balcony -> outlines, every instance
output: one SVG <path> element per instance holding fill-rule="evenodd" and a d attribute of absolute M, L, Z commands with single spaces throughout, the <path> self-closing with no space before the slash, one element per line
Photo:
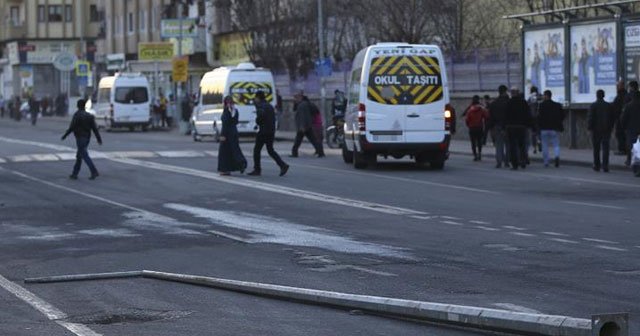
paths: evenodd
<path fill-rule="evenodd" d="M 26 23 L 22 22 L 13 22 L 9 19 L 8 21 L 0 23 L 0 41 L 4 40 L 19 39 L 27 37 L 27 28 Z"/>

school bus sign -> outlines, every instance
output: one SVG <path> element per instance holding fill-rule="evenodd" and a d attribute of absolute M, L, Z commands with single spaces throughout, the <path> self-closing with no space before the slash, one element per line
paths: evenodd
<path fill-rule="evenodd" d="M 138 44 L 138 59 L 142 61 L 168 61 L 172 59 L 174 55 L 174 48 L 173 43 L 169 42 L 163 42 L 149 43 L 143 42 Z"/>

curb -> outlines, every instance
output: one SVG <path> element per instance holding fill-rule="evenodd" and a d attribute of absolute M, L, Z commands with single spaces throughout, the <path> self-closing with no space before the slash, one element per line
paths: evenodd
<path fill-rule="evenodd" d="M 494 309 L 382 297 L 302 288 L 208 277 L 143 270 L 144 271 L 85 274 L 23 279 L 25 283 L 43 283 L 140 277 L 203 286 L 284 300 L 349 309 L 356 309 L 384 315 L 418 320 L 446 325 L 522 335 L 577 336 L 601 335 L 601 331 L 613 322 L 616 328 L 622 331 L 622 335 L 628 335 L 628 315 L 623 313 L 592 316 L 592 320 L 565 316 L 523 313 Z"/>

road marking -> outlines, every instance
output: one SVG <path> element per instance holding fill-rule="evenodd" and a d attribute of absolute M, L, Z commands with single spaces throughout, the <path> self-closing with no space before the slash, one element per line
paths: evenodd
<path fill-rule="evenodd" d="M 447 184 L 415 179 L 397 177 L 395 176 L 390 176 L 373 173 L 364 173 L 356 171 L 351 170 L 339 169 L 324 167 L 313 165 L 300 164 L 294 163 L 292 166 L 304 167 L 316 169 L 329 171 L 338 172 L 342 174 L 348 173 L 348 174 L 364 176 L 371 177 L 375 177 L 405 182 L 409 182 L 413 184 L 421 184 L 440 187 L 452 189 L 476 192 L 480 193 L 495 194 L 499 194 L 501 193 L 493 191 L 475 188 L 456 185 L 452 184 Z"/>
<path fill-rule="evenodd" d="M 153 162 L 130 159 L 112 159 L 112 161 L 152 169 L 170 172 L 202 178 L 239 186 L 301 198 L 317 201 L 379 212 L 394 215 L 424 215 L 425 212 L 382 204 L 356 200 L 294 188 L 261 182 L 247 178 L 222 177 L 215 173 L 200 170 Z"/>
<path fill-rule="evenodd" d="M 208 232 L 213 234 L 217 236 L 219 236 L 235 241 L 247 244 L 253 243 L 251 239 L 245 239 L 238 236 L 223 232 L 215 230 L 208 230 Z"/>
<path fill-rule="evenodd" d="M 490 225 L 491 223 L 483 221 L 477 220 L 470 220 L 469 222 L 473 224 L 486 225 Z"/>
<path fill-rule="evenodd" d="M 478 225 L 479 226 L 475 226 L 475 228 L 487 231 L 501 231 L 501 230 L 497 228 L 489 227 Z"/>
<path fill-rule="evenodd" d="M 568 237 L 569 235 L 562 233 L 546 231 L 547 232 L 541 232 L 546 235 L 557 236 L 564 237 Z"/>
<path fill-rule="evenodd" d="M 14 156 L 10 156 L 6 158 L 8 161 L 15 162 L 28 162 L 32 161 L 32 158 L 28 155 L 16 155 Z"/>
<path fill-rule="evenodd" d="M 522 306 L 517 305 L 509 303 L 495 303 L 494 306 L 508 310 L 517 312 L 533 314 L 542 314 L 540 311 Z"/>
<path fill-rule="evenodd" d="M 464 224 L 453 221 L 445 220 L 447 221 L 441 221 L 441 223 L 449 225 L 458 226 L 464 226 Z"/>
<path fill-rule="evenodd" d="M 450 220 L 461 220 L 461 218 L 450 216 L 439 216 L 442 218 Z"/>
<path fill-rule="evenodd" d="M 60 320 L 67 318 L 67 314 L 61 311 L 49 303 L 38 297 L 26 289 L 0 275 L 0 286 L 15 296 L 46 316 L 50 320 L 52 320 L 69 331 L 78 336 L 99 336 L 101 335 L 92 330 L 88 327 L 82 324 L 65 322 Z"/>
<path fill-rule="evenodd" d="M 580 242 L 573 240 L 558 238 L 547 238 L 550 240 L 556 242 L 571 244 L 577 244 Z"/>
<path fill-rule="evenodd" d="M 38 162 L 47 161 L 57 161 L 60 159 L 54 154 L 32 154 L 31 156 L 34 162 L 35 161 L 40 161 Z"/>
<path fill-rule="evenodd" d="M 96 154 L 100 154 L 104 155 L 109 159 L 132 158 L 153 158 L 157 157 L 156 153 L 149 151 L 119 151 L 117 152 L 95 152 Z"/>
<path fill-rule="evenodd" d="M 204 152 L 192 151 L 156 151 L 155 153 L 159 156 L 165 158 L 185 158 L 204 157 L 205 153 Z"/>
<path fill-rule="evenodd" d="M 616 206 L 605 205 L 592 203 L 582 202 L 567 201 L 563 201 L 563 203 L 585 206 L 602 208 L 611 209 L 621 210 L 625 210 L 625 208 Z"/>
<path fill-rule="evenodd" d="M 594 247 L 607 250 L 623 252 L 628 251 L 627 249 L 610 246 L 602 245 L 597 245 Z"/>
<path fill-rule="evenodd" d="M 609 244 L 619 244 L 619 242 L 617 242 L 606 240 L 591 238 L 582 238 L 582 240 L 590 242 L 600 243 Z"/>
<path fill-rule="evenodd" d="M 354 254 L 364 254 L 411 260 L 416 260 L 406 249 L 387 245 L 360 241 L 350 237 L 342 233 L 316 227 L 290 222 L 282 219 L 236 211 L 224 211 L 173 203 L 164 204 L 165 208 L 185 213 L 198 218 L 204 219 L 211 224 L 222 227 L 249 232 L 250 236 L 249 243 L 264 243 L 317 248 L 341 253 Z"/>
<path fill-rule="evenodd" d="M 8 138 L 0 136 L 0 141 L 11 143 L 26 145 L 34 146 L 51 149 L 58 151 L 71 151 L 75 152 L 77 150 L 76 149 L 69 147 L 60 145 L 56 145 L 45 143 L 31 141 L 27 141 L 18 139 Z"/>
<path fill-rule="evenodd" d="M 412 218 L 424 220 L 429 220 L 434 218 L 438 216 L 425 216 L 411 215 L 413 216 L 409 216 Z"/>
<path fill-rule="evenodd" d="M 503 226 L 503 228 L 512 230 L 523 231 L 527 230 L 528 229 L 520 227 L 512 226 Z"/>
<path fill-rule="evenodd" d="M 529 237 L 533 237 L 537 236 L 535 234 L 520 232 L 510 232 L 510 234 L 518 236 Z"/>
<path fill-rule="evenodd" d="M 55 154 L 59 159 L 64 161 L 69 160 L 75 160 L 76 158 L 76 153 L 55 153 Z"/>

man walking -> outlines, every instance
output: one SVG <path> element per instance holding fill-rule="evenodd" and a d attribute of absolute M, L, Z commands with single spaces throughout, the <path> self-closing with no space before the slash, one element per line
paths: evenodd
<path fill-rule="evenodd" d="M 505 119 L 505 125 L 509 143 L 511 166 L 511 170 L 517 170 L 518 166 L 523 169 L 526 168 L 527 152 L 526 142 L 527 134 L 527 129 L 532 127 L 532 119 L 529 105 L 517 88 L 512 88 L 511 93 L 511 98 L 508 103 L 507 108 L 507 113 Z"/>
<path fill-rule="evenodd" d="M 613 115 L 613 121 L 615 125 L 615 135 L 617 143 L 617 148 L 616 155 L 626 155 L 626 138 L 625 131 L 622 127 L 620 120 L 625 103 L 627 92 L 623 81 L 619 81 L 617 85 L 617 94 L 611 106 L 612 111 Z"/>
<path fill-rule="evenodd" d="M 627 148 L 627 158 L 625 162 L 626 165 L 629 166 L 631 161 L 631 152 L 633 145 L 637 140 L 637 138 L 640 133 L 640 94 L 631 94 L 631 101 L 625 105 L 621 119 L 621 123 L 626 132 Z M 637 81 L 635 84 L 637 89 Z"/>
<path fill-rule="evenodd" d="M 509 157 L 508 156 L 508 150 L 506 144 L 505 118 L 507 113 L 507 107 L 509 100 L 509 96 L 507 92 L 507 87 L 504 85 L 500 85 L 498 89 L 499 96 L 494 101 L 489 104 L 489 126 L 491 129 L 493 139 L 496 153 L 495 155 L 496 159 L 496 168 L 502 168 L 503 163 L 508 166 Z"/>
<path fill-rule="evenodd" d="M 77 149 L 76 160 L 72 174 L 68 177 L 71 179 L 76 180 L 81 167 L 82 161 L 84 160 L 91 172 L 90 180 L 93 180 L 99 176 L 98 172 L 93 163 L 88 153 L 88 147 L 90 140 L 92 130 L 99 145 L 102 145 L 102 140 L 97 128 L 94 117 L 93 115 L 85 111 L 85 100 L 81 99 L 76 103 L 78 109 L 75 113 L 68 129 L 62 137 L 64 141 L 68 135 L 73 132 L 76 139 Z"/>
<path fill-rule="evenodd" d="M 543 94 L 543 100 L 538 107 L 538 125 L 540 132 L 541 143 L 544 166 L 548 168 L 549 162 L 549 145 L 552 144 L 554 151 L 554 164 L 556 168 L 559 167 L 560 162 L 559 158 L 560 154 L 559 137 L 558 132 L 564 131 L 563 127 L 564 113 L 560 104 L 552 100 L 552 92 L 549 90 L 545 90 Z"/>
<path fill-rule="evenodd" d="M 314 147 L 319 158 L 325 156 L 322 144 L 317 141 L 314 136 L 312 126 L 312 105 L 310 101 L 300 93 L 293 96 L 296 104 L 295 117 L 295 121 L 297 129 L 297 132 L 294 144 L 292 150 L 291 157 L 298 157 L 298 150 L 305 135 L 309 141 Z"/>
<path fill-rule="evenodd" d="M 273 147 L 275 138 L 276 122 L 276 118 L 274 108 L 265 99 L 264 92 L 260 91 L 255 94 L 254 101 L 256 105 L 256 114 L 257 112 L 256 123 L 258 128 L 258 132 L 256 136 L 255 144 L 253 152 L 254 170 L 247 175 L 253 176 L 261 176 L 261 149 L 266 145 L 269 156 L 277 163 L 280 168 L 280 176 L 284 176 L 287 172 L 289 167 L 280 157 Z"/>
<path fill-rule="evenodd" d="M 609 150 L 611 133 L 612 131 L 615 118 L 612 105 L 604 100 L 605 94 L 604 90 L 598 90 L 596 93 L 597 100 L 590 107 L 588 115 L 588 129 L 592 134 L 593 152 L 594 162 L 593 167 L 594 171 L 598 171 L 602 168 L 604 172 L 609 172 Z M 600 155 L 601 150 L 602 152 L 602 162 Z"/>
<path fill-rule="evenodd" d="M 39 107 L 39 103 L 35 96 L 36 95 L 31 95 L 28 100 L 29 110 L 30 117 L 32 126 L 36 125 L 39 112 L 40 108 Z"/>

